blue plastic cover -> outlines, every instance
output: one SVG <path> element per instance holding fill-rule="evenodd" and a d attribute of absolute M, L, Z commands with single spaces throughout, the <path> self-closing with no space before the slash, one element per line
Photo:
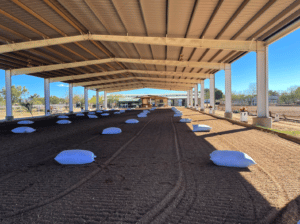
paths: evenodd
<path fill-rule="evenodd" d="M 181 117 L 183 115 L 179 113 L 175 113 L 174 116 L 175 117 Z"/>
<path fill-rule="evenodd" d="M 101 116 L 109 116 L 109 113 L 102 113 Z"/>
<path fill-rule="evenodd" d="M 192 119 L 186 118 L 182 118 L 180 121 L 180 122 L 185 123 L 191 123 Z"/>
<path fill-rule="evenodd" d="M 98 113 L 102 113 L 104 111 L 100 110 L 95 111 Z"/>
<path fill-rule="evenodd" d="M 257 163 L 249 156 L 245 153 L 237 151 L 223 150 L 221 151 L 215 151 L 210 154 L 210 158 L 213 162 L 215 164 L 219 166 L 237 167 L 244 168 L 248 167 Z"/>
<path fill-rule="evenodd" d="M 17 124 L 31 124 L 35 122 L 28 120 L 25 120 L 17 122 Z"/>
<path fill-rule="evenodd" d="M 89 118 L 99 118 L 95 115 L 88 115 Z"/>
<path fill-rule="evenodd" d="M 69 124 L 72 122 L 68 120 L 60 120 L 55 123 L 60 124 Z"/>
<path fill-rule="evenodd" d="M 117 111 L 118 112 L 114 112 L 114 114 L 121 114 L 121 112 Z"/>
<path fill-rule="evenodd" d="M 95 115 L 95 112 L 89 112 L 88 115 Z"/>
<path fill-rule="evenodd" d="M 81 113 L 77 113 L 79 114 L 76 114 L 76 116 L 85 116 L 85 115 Z"/>
<path fill-rule="evenodd" d="M 141 118 L 143 118 L 147 117 L 147 114 L 142 113 L 137 115 L 137 116 Z"/>
<path fill-rule="evenodd" d="M 120 113 L 125 113 L 125 110 L 120 110 Z"/>
<path fill-rule="evenodd" d="M 65 150 L 61 152 L 54 158 L 58 163 L 66 165 L 83 164 L 92 163 L 96 157 L 93 152 L 87 150 L 83 150 L 76 149 L 72 150 Z"/>
<path fill-rule="evenodd" d="M 115 127 L 111 127 L 104 129 L 102 132 L 102 134 L 119 134 L 123 131 L 119 128 Z"/>
<path fill-rule="evenodd" d="M 14 133 L 31 133 L 35 131 L 36 131 L 36 129 L 32 129 L 34 128 L 23 126 L 25 127 L 20 127 L 10 130 Z"/>
<path fill-rule="evenodd" d="M 129 119 L 125 121 L 125 123 L 130 124 L 140 123 L 139 122 L 137 119 Z"/>
<path fill-rule="evenodd" d="M 198 125 L 193 125 L 193 132 L 199 132 L 197 131 L 201 132 L 202 131 L 206 132 L 211 130 L 212 128 L 210 126 L 206 125 L 196 124 Z"/>
<path fill-rule="evenodd" d="M 61 115 L 56 118 L 61 119 L 66 119 L 70 117 L 63 115 Z"/>

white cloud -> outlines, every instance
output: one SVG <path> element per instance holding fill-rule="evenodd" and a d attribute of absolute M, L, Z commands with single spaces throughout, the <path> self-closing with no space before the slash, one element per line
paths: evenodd
<path fill-rule="evenodd" d="M 61 87 L 69 87 L 69 85 L 67 84 L 59 84 L 56 86 Z"/>

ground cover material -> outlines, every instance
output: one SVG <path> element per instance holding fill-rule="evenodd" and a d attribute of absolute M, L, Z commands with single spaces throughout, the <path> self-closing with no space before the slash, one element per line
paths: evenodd
<path fill-rule="evenodd" d="M 19 124 L 31 124 L 35 122 L 28 120 L 25 120 L 17 122 Z"/>
<path fill-rule="evenodd" d="M 56 119 L 50 120 L 47 128 L 39 127 L 39 132 L 17 138 L 13 133 L 1 132 L 0 139 L 4 148 L 0 153 L 0 168 L 2 172 L 0 178 L 0 199 L 2 203 L 0 209 L 0 222 L 5 223 L 89 223 L 135 223 L 162 201 L 174 187 L 178 179 L 178 163 L 174 149 L 174 137 L 178 138 L 183 172 L 182 197 L 172 208 L 161 210 L 166 216 L 163 223 L 296 223 L 299 219 L 300 191 L 299 145 L 270 134 L 243 127 L 186 109 L 181 109 L 184 115 L 193 119 L 192 123 L 179 123 L 180 118 L 172 118 L 174 111 L 157 108 L 155 112 L 135 125 L 125 125 L 124 120 L 135 118 L 139 110 L 112 117 L 94 120 L 76 117 L 71 125 L 61 126 L 55 124 Z M 3 218 L 5 214 L 17 211 L 25 207 L 58 195 L 99 167 L 115 152 L 142 128 L 153 116 L 154 119 L 135 140 L 104 169 L 96 176 L 67 194 L 45 205 L 12 217 Z M 248 168 L 240 168 L 218 167 L 210 161 L 210 153 L 216 150 L 233 150 L 246 152 L 258 163 Z M 68 148 L 75 148 L 74 144 L 79 148 L 92 151 L 97 155 L 95 163 L 79 166 L 61 166 L 53 161 L 54 156 L 49 160 L 43 162 L 39 161 Z M 121 127 L 123 131 L 122 135 L 101 135 L 100 131 L 109 126 Z M 192 132 L 192 124 L 202 123 L 212 127 L 211 133 Z M 177 130 L 176 136 L 172 131 L 172 122 Z"/>

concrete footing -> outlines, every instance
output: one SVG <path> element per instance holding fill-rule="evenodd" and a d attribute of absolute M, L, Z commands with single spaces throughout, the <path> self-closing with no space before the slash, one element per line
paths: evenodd
<path fill-rule="evenodd" d="M 9 121 L 15 120 L 14 119 L 14 117 L 12 116 L 6 116 L 6 120 Z"/>
<path fill-rule="evenodd" d="M 225 112 L 224 115 L 225 119 L 226 118 L 232 119 L 232 112 Z"/>
<path fill-rule="evenodd" d="M 254 117 L 253 120 L 253 125 L 257 125 L 269 128 L 272 128 L 272 118 L 262 117 Z"/>

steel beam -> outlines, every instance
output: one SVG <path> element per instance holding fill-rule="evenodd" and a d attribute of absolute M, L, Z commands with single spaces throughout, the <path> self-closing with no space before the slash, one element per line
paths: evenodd
<path fill-rule="evenodd" d="M 112 75 L 122 73 L 127 73 L 146 74 L 150 75 L 167 76 L 171 76 L 185 78 L 200 78 L 202 79 L 209 78 L 209 74 L 205 73 L 196 73 L 178 72 L 158 71 L 141 70 L 137 70 L 123 69 L 125 70 L 109 71 L 107 72 L 91 73 L 79 75 L 63 76 L 62 77 L 50 78 L 50 82 L 62 82 L 62 81 L 66 82 L 81 79 L 89 78 L 96 77 L 94 78 Z"/>
<path fill-rule="evenodd" d="M 201 80 L 201 109 L 199 110 L 204 111 L 204 107 L 205 95 L 204 80 Z"/>
<path fill-rule="evenodd" d="M 91 34 L 80 35 L 67 37 L 63 37 L 33 41 L 22 42 L 20 43 L 7 44 L 0 47 L 0 54 L 3 53 L 25 50 L 50 46 L 59 45 L 77 42 L 84 41 L 103 41 L 140 44 L 170 46 L 180 47 L 201 48 L 220 49 L 224 50 L 247 51 L 255 51 L 263 47 L 264 43 L 261 41 L 254 41 L 256 42 L 248 41 L 226 40 L 205 39 L 183 38 L 155 37 L 135 36 L 104 35 Z"/>
<path fill-rule="evenodd" d="M 42 66 L 38 66 L 34 67 L 26 68 L 15 69 L 11 70 L 11 74 L 13 75 L 28 74 L 51 71 L 70 68 L 81 67 L 91 65 L 107 63 L 114 62 L 131 63 L 142 64 L 149 64 L 158 65 L 184 67 L 191 68 L 195 68 L 216 69 L 221 70 L 225 69 L 225 63 L 201 62 L 182 61 L 168 60 L 158 60 L 140 59 L 118 58 L 109 58 L 107 59 L 101 59 L 85 61 L 68 63 L 59 64 Z"/>
<path fill-rule="evenodd" d="M 84 96 L 85 108 L 85 112 L 86 112 L 90 111 L 88 109 L 88 88 L 84 88 Z"/>
<path fill-rule="evenodd" d="M 72 113 L 73 113 L 73 84 L 69 84 L 69 112 Z"/>
<path fill-rule="evenodd" d="M 50 111 L 51 113 L 50 108 L 50 82 L 48 78 L 44 79 L 44 92 L 45 108 L 45 114 L 46 116 L 50 115 Z"/>
<path fill-rule="evenodd" d="M 157 81 L 164 82 L 167 84 L 174 83 L 178 83 L 187 84 L 190 86 L 192 86 L 198 82 L 197 80 L 178 79 L 159 78 L 149 77 L 131 77 L 127 78 L 122 78 L 106 80 L 101 80 L 78 83 L 75 83 L 74 86 L 87 86 L 90 88 L 98 88 L 94 86 L 97 86 L 104 83 L 111 83 L 124 81 L 131 80 L 144 80 Z"/>
<path fill-rule="evenodd" d="M 12 98 L 11 85 L 11 72 L 10 70 L 6 70 L 5 73 L 5 82 L 6 98 L 6 120 L 13 120 L 12 102 Z"/>

